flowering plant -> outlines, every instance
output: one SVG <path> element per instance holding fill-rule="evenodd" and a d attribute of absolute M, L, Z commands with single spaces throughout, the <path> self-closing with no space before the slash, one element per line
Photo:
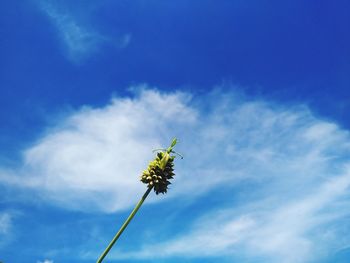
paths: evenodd
<path fill-rule="evenodd" d="M 147 185 L 147 189 L 146 191 L 129 216 L 121 227 L 105 250 L 101 255 L 97 261 L 97 263 L 101 263 L 112 247 L 118 239 L 125 229 L 137 212 L 153 188 L 156 194 L 163 193 L 161 194 L 167 193 L 168 187 L 171 184 L 170 181 L 175 176 L 174 169 L 174 161 L 175 157 L 174 153 L 178 155 L 183 158 L 180 154 L 176 153 L 173 149 L 177 142 L 177 138 L 174 138 L 170 146 L 166 149 L 156 149 L 157 153 L 156 158 L 150 162 L 147 169 L 143 171 L 141 177 L 141 181 Z"/>

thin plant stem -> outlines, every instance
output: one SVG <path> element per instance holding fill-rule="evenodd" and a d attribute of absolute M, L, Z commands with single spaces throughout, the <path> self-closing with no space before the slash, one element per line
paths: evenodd
<path fill-rule="evenodd" d="M 114 237 L 108 246 L 99 258 L 96 263 L 101 263 L 112 247 L 118 239 L 128 225 L 135 215 L 152 189 L 154 187 L 149 187 L 144 194 L 131 213 L 119 230 Z"/>

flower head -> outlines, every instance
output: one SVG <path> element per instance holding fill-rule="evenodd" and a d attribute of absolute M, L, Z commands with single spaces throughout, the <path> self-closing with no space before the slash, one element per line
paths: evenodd
<path fill-rule="evenodd" d="M 175 156 L 169 154 L 174 153 L 173 148 L 176 143 L 176 139 L 173 139 L 171 146 L 167 149 L 161 149 L 162 151 L 157 153 L 157 155 L 155 159 L 149 163 L 148 168 L 144 170 L 141 176 L 141 181 L 146 184 L 147 184 L 149 188 L 153 187 L 156 194 L 162 193 L 163 194 L 167 192 L 168 186 L 172 183 L 168 180 L 173 179 L 175 174 L 174 171 L 174 162 Z"/>

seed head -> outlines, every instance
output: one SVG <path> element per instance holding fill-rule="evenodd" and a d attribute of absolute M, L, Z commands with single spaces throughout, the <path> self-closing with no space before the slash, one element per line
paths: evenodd
<path fill-rule="evenodd" d="M 174 162 L 175 156 L 169 155 L 174 152 L 172 149 L 176 143 L 176 139 L 173 139 L 171 146 L 167 149 L 162 149 L 162 151 L 157 153 L 156 158 L 150 162 L 147 169 L 143 171 L 141 177 L 141 181 L 146 184 L 150 187 L 154 187 L 155 194 L 163 193 L 161 194 L 167 193 L 168 187 L 171 183 L 170 180 L 175 176 L 174 169 Z"/>

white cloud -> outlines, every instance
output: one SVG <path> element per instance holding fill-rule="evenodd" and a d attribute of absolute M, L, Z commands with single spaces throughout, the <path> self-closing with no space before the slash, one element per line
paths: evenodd
<path fill-rule="evenodd" d="M 83 108 L 68 117 L 24 152 L 24 163 L 22 168 L 9 174 L 0 173 L 0 182 L 26 187 L 40 193 L 43 199 L 73 209 L 115 211 L 132 206 L 145 188 L 137 178 L 152 157 L 151 149 L 167 145 L 174 135 L 180 140 L 177 150 L 185 155 L 185 159 L 177 162 L 177 177 L 166 199 L 177 198 L 194 200 L 199 197 L 210 198 L 210 193 L 220 195 L 219 188 L 231 193 L 221 197 L 223 205 L 218 210 L 208 206 L 208 216 L 197 220 L 190 231 L 160 244 L 154 243 L 140 250 L 114 254 L 116 258 L 127 257 L 146 258 L 152 256 L 146 251 L 161 251 L 160 256 L 166 257 L 172 255 L 194 257 L 225 255 L 247 255 L 267 258 L 267 262 L 310 262 L 314 256 L 327 254 L 330 248 L 349 246 L 349 239 L 338 236 L 350 236 L 337 226 L 348 214 L 349 197 L 347 193 L 350 179 L 349 160 L 350 140 L 348 131 L 343 130 L 333 123 L 316 118 L 304 105 L 286 108 L 270 102 L 248 100 L 235 94 L 216 91 L 198 98 L 182 93 L 162 93 L 144 88 L 133 98 L 114 98 L 110 104 L 101 108 Z M 146 203 L 163 200 L 152 196 Z"/>
<path fill-rule="evenodd" d="M 88 25 L 86 21 L 87 19 L 77 19 L 83 15 L 73 15 L 71 8 L 66 8 L 62 5 L 59 6 L 53 5 L 51 1 L 40 1 L 39 3 L 41 8 L 51 20 L 53 24 L 57 29 L 64 44 L 68 58 L 74 62 L 79 62 L 83 59 L 88 57 L 100 50 L 103 44 L 109 43 L 118 48 L 124 48 L 129 45 L 131 38 L 131 34 L 129 33 L 116 37 L 108 37 L 97 32 L 93 27 Z M 88 13 L 85 8 L 84 10 L 85 14 Z M 83 8 L 79 5 L 79 9 Z"/>
<path fill-rule="evenodd" d="M 145 188 L 139 181 L 139 176 L 149 160 L 153 158 L 152 149 L 160 147 L 169 142 L 172 135 L 171 126 L 181 125 L 190 125 L 195 119 L 195 111 L 185 106 L 187 96 L 179 93 L 170 95 L 163 95 L 153 91 L 142 91 L 139 98 L 133 99 L 113 99 L 111 104 L 101 109 L 95 109 L 86 107 L 68 118 L 55 129 L 42 138 L 32 147 L 24 152 L 24 165 L 19 173 L 23 173 L 23 177 L 17 177 L 12 174 L 5 176 L 4 171 L 0 180 L 11 184 L 24 185 L 38 190 L 43 198 L 57 203 L 69 208 L 82 209 L 92 209 L 96 208 L 108 211 L 113 211 L 126 208 L 134 204 L 136 200 Z"/>

